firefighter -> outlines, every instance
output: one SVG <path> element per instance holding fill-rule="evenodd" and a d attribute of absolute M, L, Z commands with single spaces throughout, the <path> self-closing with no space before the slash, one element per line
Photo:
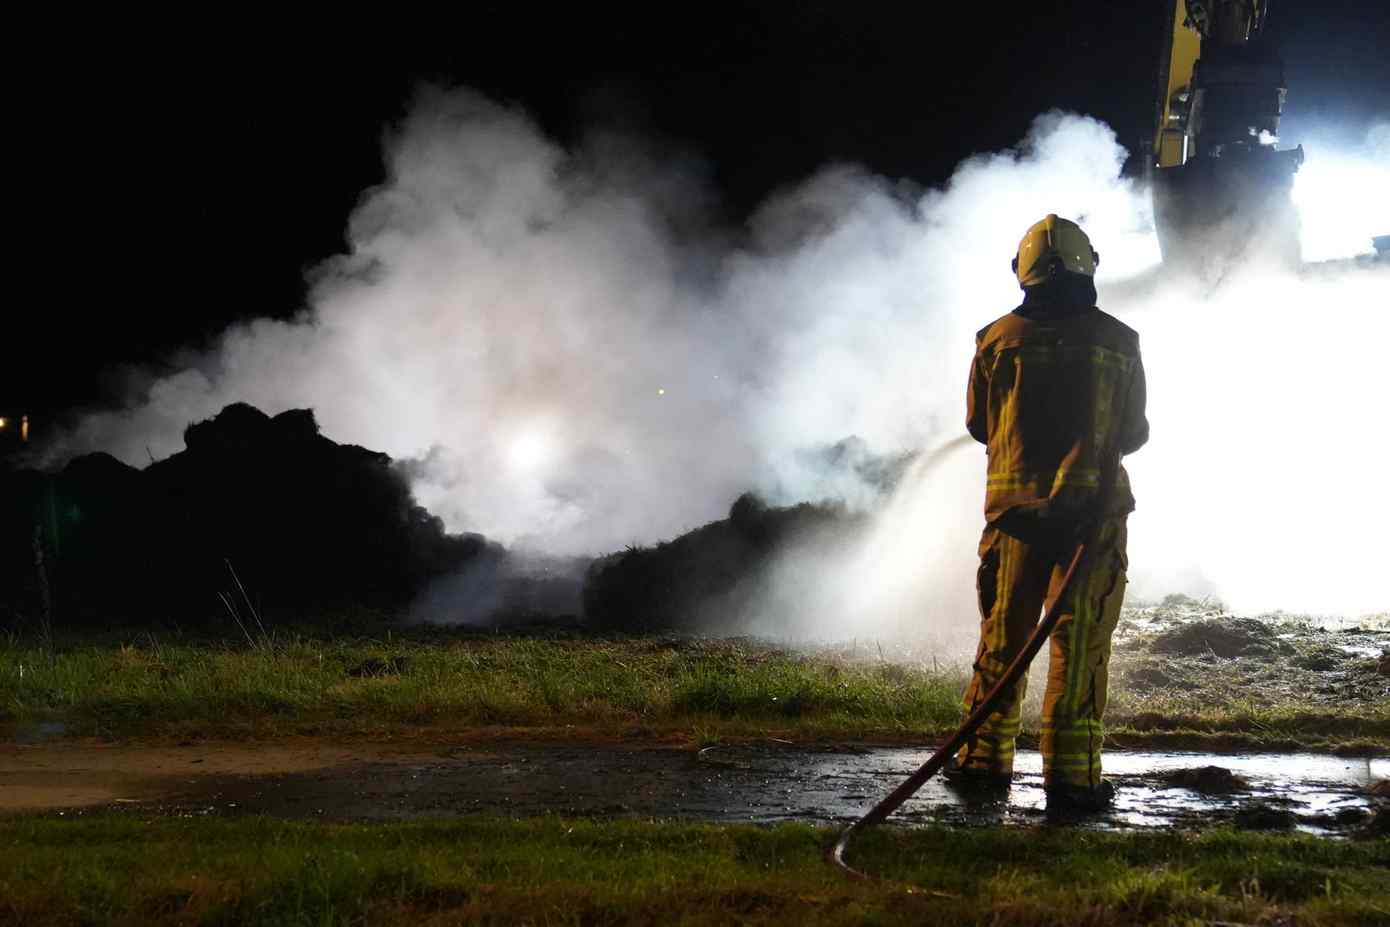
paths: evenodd
<path fill-rule="evenodd" d="M 968 711 L 981 702 L 1022 648 L 1045 607 L 1052 605 L 1077 544 L 1094 528 L 1096 541 L 1071 589 L 1050 640 L 1050 662 L 1042 712 L 1041 749 L 1048 806 L 1095 810 L 1109 804 L 1114 786 L 1102 779 L 1100 756 L 1111 636 L 1118 620 L 1126 582 L 1126 516 L 1135 506 L 1127 475 L 1115 457 L 1137 450 L 1148 439 L 1144 376 L 1136 332 L 1096 307 L 1094 276 L 1099 257 L 1077 223 L 1050 214 L 1026 231 L 1012 264 L 1024 293 L 1022 305 L 979 332 L 969 380 L 967 425 L 970 434 L 987 448 L 986 526 L 979 545 L 978 596 L 982 622 L 973 678 L 964 696 Z M 1008 788 L 1026 683 L 1026 675 L 960 752 L 946 775 L 956 785 Z"/>

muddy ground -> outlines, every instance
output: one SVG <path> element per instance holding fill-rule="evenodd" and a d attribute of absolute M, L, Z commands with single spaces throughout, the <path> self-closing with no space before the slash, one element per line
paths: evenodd
<path fill-rule="evenodd" d="M 80 808 L 116 807 L 160 814 L 230 816 L 262 814 L 278 817 L 381 821 L 491 814 L 669 818 L 722 822 L 846 822 L 859 815 L 927 757 L 926 748 L 841 746 L 820 749 L 772 741 L 687 748 L 591 743 L 531 743 L 514 740 L 447 745 L 418 742 L 344 744 L 301 739 L 289 743 L 158 746 L 82 744 L 12 745 L 0 752 L 0 810 L 77 814 Z M 1104 829 L 1171 827 L 1198 828 L 1227 823 L 1247 828 L 1345 835 L 1365 830 L 1380 812 L 1390 759 L 1274 754 L 1239 756 L 1114 751 L 1106 754 L 1106 772 L 1119 788 L 1114 810 L 1081 823 Z M 1023 824 L 1049 821 L 1041 787 L 1041 760 L 1037 752 L 1022 752 L 1007 800 L 969 801 L 937 781 L 930 782 L 896 817 L 904 823 Z"/>
<path fill-rule="evenodd" d="M 70 739 L 60 722 L 26 722 L 8 731 L 0 748 L 0 813 L 73 813 L 111 806 L 158 814 L 390 820 L 492 813 L 679 818 L 724 822 L 847 821 L 861 813 L 927 757 L 928 746 L 791 743 L 768 738 L 738 740 L 698 749 L 690 744 L 597 738 L 579 729 L 557 740 L 555 730 L 497 736 L 482 730 L 435 735 L 417 728 L 368 740 L 296 737 L 268 741 L 110 742 Z M 1170 719 L 1238 699 L 1299 710 L 1320 706 L 1323 727 L 1347 713 L 1381 718 L 1390 695 L 1390 629 L 1382 616 L 1351 623 L 1267 615 L 1260 620 L 1225 615 L 1218 604 L 1175 598 L 1128 609 L 1115 639 L 1111 710 L 1137 721 L 1147 712 Z M 1108 749 L 1105 772 L 1120 788 L 1114 810 L 1085 823 L 1100 828 L 1205 827 L 1215 825 L 1346 835 L 1385 826 L 1390 798 L 1390 753 L 1373 737 L 1358 757 L 1308 753 L 1209 754 Z M 898 814 L 897 820 L 1013 824 L 1046 821 L 1038 753 L 1022 751 L 1007 801 L 973 804 L 933 781 Z M 887 654 L 891 661 L 925 660 L 918 651 Z M 1028 697 L 1034 713 L 1043 686 L 1037 675 Z"/>

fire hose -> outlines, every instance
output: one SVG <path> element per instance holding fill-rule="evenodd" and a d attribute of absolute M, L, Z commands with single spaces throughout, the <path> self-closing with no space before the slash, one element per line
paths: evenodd
<path fill-rule="evenodd" d="M 844 856 L 850 840 L 855 834 L 876 826 L 896 810 L 942 768 L 995 710 L 1004 697 L 1023 674 L 1059 619 L 1063 609 L 1063 603 L 1091 545 L 1090 541 L 1079 544 L 1064 577 L 1061 591 L 1020 652 L 995 686 L 955 733 L 921 766 L 888 795 L 842 832 L 830 852 L 832 862 L 851 876 L 862 879 L 871 879 L 869 875 L 853 868 L 846 862 Z"/>
<path fill-rule="evenodd" d="M 1037 653 L 1056 625 L 1070 596 L 1071 588 L 1076 577 L 1083 574 L 1091 551 L 1095 548 L 1116 480 L 1120 456 L 1120 439 L 1124 419 L 1114 428 L 1109 452 L 1102 460 L 1102 476 L 1099 488 L 1097 514 L 1086 527 L 1065 572 L 1058 594 L 1023 646 L 998 682 L 968 716 L 957 731 L 921 766 L 859 819 L 843 830 L 829 852 L 830 861 L 847 874 L 858 879 L 869 880 L 873 877 L 850 866 L 844 857 L 852 837 L 881 823 L 936 774 L 975 733 L 1027 670 Z M 1123 416 L 1128 407 L 1132 376 L 1124 392 L 1124 401 L 1119 407 Z M 959 442 L 953 442 L 941 451 L 956 447 Z"/>

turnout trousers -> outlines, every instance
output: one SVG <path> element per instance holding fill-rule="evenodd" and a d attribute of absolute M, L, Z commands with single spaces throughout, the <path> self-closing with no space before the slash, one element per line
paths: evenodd
<path fill-rule="evenodd" d="M 1119 618 L 1126 580 L 1126 519 L 1121 515 L 1104 521 L 1083 573 L 1075 579 L 1050 640 L 1050 661 L 1042 710 L 1040 743 L 1045 785 L 1097 786 L 1101 780 L 1102 718 L 1106 702 L 1111 638 Z M 1043 613 L 1054 602 L 1075 549 L 1031 544 L 987 526 L 981 541 L 977 584 L 982 624 L 973 678 L 963 698 L 968 712 L 982 701 L 1020 651 Z M 1011 773 L 1027 678 L 1026 674 L 958 755 L 960 764 L 993 773 Z"/>

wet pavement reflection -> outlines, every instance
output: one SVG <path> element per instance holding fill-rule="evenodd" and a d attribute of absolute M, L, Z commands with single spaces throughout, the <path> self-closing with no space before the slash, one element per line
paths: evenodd
<path fill-rule="evenodd" d="M 816 749 L 775 742 L 721 745 L 696 751 L 669 748 L 509 743 L 450 748 L 429 761 L 364 763 L 293 774 L 192 778 L 176 784 L 164 795 L 141 806 L 174 814 L 263 815 L 361 820 L 400 820 L 491 813 L 522 816 L 551 813 L 579 816 L 624 816 L 763 823 L 790 821 L 841 823 L 855 819 L 927 758 L 928 749 L 847 747 Z M 1039 753 L 1020 752 L 1012 788 L 1004 801 L 968 801 L 938 780 L 931 781 L 893 817 L 899 823 L 1032 824 L 1058 821 L 1096 829 L 1201 828 L 1221 824 L 1333 835 L 1361 828 L 1378 806 L 1369 786 L 1390 776 L 1390 757 L 1369 759 L 1303 754 L 1222 755 L 1191 753 L 1108 752 L 1105 773 L 1118 786 L 1114 807 L 1104 814 L 1060 819 L 1046 812 Z M 1210 766 L 1231 772 L 1223 781 L 1238 783 L 1234 791 L 1212 794 L 1173 784 L 1175 772 Z"/>

